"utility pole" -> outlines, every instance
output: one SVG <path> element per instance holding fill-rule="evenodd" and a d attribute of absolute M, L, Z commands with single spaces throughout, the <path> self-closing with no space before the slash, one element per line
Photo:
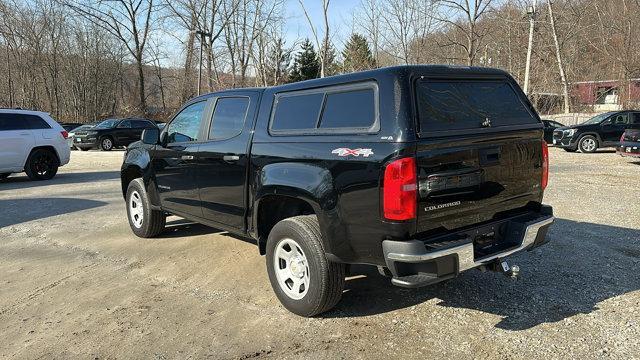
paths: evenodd
<path fill-rule="evenodd" d="M 524 89 L 523 89 L 526 95 L 530 95 L 529 94 L 530 70 L 533 42 L 535 23 L 536 10 L 537 0 L 533 0 L 532 5 L 527 8 L 527 14 L 529 18 L 529 25 L 530 23 L 529 32 L 529 36 L 527 54 L 525 69 Z"/>
<path fill-rule="evenodd" d="M 206 37 L 210 37 L 213 35 L 210 33 L 198 30 L 195 34 L 200 35 L 200 51 L 199 68 L 198 79 L 197 94 L 200 95 L 201 93 L 202 78 L 203 58 L 203 50 L 205 39 Z"/>

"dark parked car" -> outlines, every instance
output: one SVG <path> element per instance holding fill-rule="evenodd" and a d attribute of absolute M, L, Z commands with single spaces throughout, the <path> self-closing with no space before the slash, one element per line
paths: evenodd
<path fill-rule="evenodd" d="M 572 152 L 579 150 L 584 153 L 592 153 L 601 148 L 618 146 L 620 138 L 626 129 L 640 129 L 640 111 L 619 111 L 615 112 L 609 112 L 598 115 L 581 124 L 559 128 L 554 131 L 553 136 L 553 144 L 563 148 L 567 151 Z"/>
<path fill-rule="evenodd" d="M 70 131 L 82 125 L 84 124 L 76 123 L 61 123 L 63 124 L 59 124 L 68 132 L 72 132 Z"/>
<path fill-rule="evenodd" d="M 127 146 L 132 143 L 139 140 L 143 130 L 153 128 L 157 129 L 155 123 L 146 119 L 130 118 L 124 119 L 107 119 L 88 129 L 75 131 L 73 142 L 74 146 L 84 151 L 94 148 L 99 148 L 105 151 L 109 151 L 116 147 Z"/>
<path fill-rule="evenodd" d="M 620 140 L 620 145 L 617 149 L 617 153 L 622 156 L 629 157 L 640 158 L 640 130 L 632 129 L 627 129 L 623 135 Z"/>
<path fill-rule="evenodd" d="M 566 126 L 556 121 L 543 119 L 542 121 L 544 128 L 544 139 L 547 143 L 548 144 L 552 144 L 553 142 L 553 133 L 555 129 Z"/>
<path fill-rule="evenodd" d="M 544 244 L 547 230 L 554 220 L 551 207 L 541 204 L 548 177 L 548 151 L 539 117 L 513 78 L 504 71 L 485 68 L 445 66 L 403 66 L 317 79 L 270 88 L 228 90 L 191 99 L 161 132 L 156 128 L 144 131 L 142 140 L 128 147 L 121 170 L 122 189 L 131 230 L 140 237 L 153 237 L 163 232 L 167 214 L 173 214 L 254 240 L 266 260 L 267 270 L 275 294 L 286 308 L 299 315 L 312 316 L 331 309 L 341 299 L 348 264 L 373 264 L 396 285 L 410 288 L 432 284 L 473 268 L 500 271 L 511 276 L 517 273 L 503 258 Z"/>

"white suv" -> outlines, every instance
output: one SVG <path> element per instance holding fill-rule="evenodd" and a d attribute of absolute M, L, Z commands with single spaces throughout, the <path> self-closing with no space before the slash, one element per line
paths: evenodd
<path fill-rule="evenodd" d="M 48 114 L 43 112 L 11 109 L 0 109 L 0 181 L 12 173 L 25 172 L 31 180 L 47 180 L 53 178 L 57 172 L 59 166 L 69 163 L 70 151 L 67 142 L 68 133 Z"/>

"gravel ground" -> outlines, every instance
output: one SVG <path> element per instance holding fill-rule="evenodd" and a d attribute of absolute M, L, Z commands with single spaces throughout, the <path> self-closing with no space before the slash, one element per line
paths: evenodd
<path fill-rule="evenodd" d="M 353 267 L 342 302 L 331 312 L 314 319 L 299 318 L 282 309 L 270 288 L 263 259 L 255 246 L 212 229 L 170 217 L 170 230 L 158 239 L 138 239 L 129 230 L 118 177 L 123 152 L 73 152 L 72 161 L 50 182 L 30 182 L 21 174 L 0 183 L 0 358 L 189 358 L 244 359 L 257 357 L 302 359 L 369 358 L 563 358 L 640 358 L 640 200 L 640 164 L 608 152 L 587 155 L 551 149 L 551 177 L 544 201 L 554 206 L 558 220 L 549 232 L 550 244 L 510 258 L 521 267 L 521 279 L 514 281 L 495 273 L 467 272 L 452 281 L 413 291 L 394 287 L 371 267 Z"/>

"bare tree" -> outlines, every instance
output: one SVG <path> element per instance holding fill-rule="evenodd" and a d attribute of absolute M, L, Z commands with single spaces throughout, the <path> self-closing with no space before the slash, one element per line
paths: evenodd
<path fill-rule="evenodd" d="M 144 114 L 147 110 L 144 67 L 145 63 L 145 48 L 151 31 L 157 5 L 153 0 L 114 0 L 110 1 L 94 0 L 81 3 L 74 0 L 61 0 L 67 6 L 93 23 L 101 27 L 107 31 L 124 45 L 134 59 L 138 73 L 139 109 Z"/>
<path fill-rule="evenodd" d="M 449 25 L 453 36 L 449 36 L 447 45 L 452 45 L 461 48 L 465 55 L 467 65 L 472 66 L 474 65 L 482 40 L 487 35 L 487 28 L 479 27 L 481 19 L 489 9 L 492 0 L 439 0 L 442 4 L 444 8 L 439 20 Z M 454 35 L 457 33 L 460 35 L 461 39 Z"/>
<path fill-rule="evenodd" d="M 330 53 L 330 44 L 329 40 L 330 32 L 328 17 L 328 13 L 330 2 L 330 0 L 322 0 L 322 8 L 324 28 L 323 39 L 320 41 L 318 30 L 308 13 L 303 0 L 298 0 L 304 14 L 311 30 L 318 50 L 318 54 L 320 62 L 320 77 L 322 78 L 326 76 Z"/>
<path fill-rule="evenodd" d="M 565 114 L 570 112 L 569 86 L 565 73 L 565 69 L 563 65 L 563 61 L 556 27 L 552 4 L 551 0 L 547 0 L 551 31 L 553 37 L 558 66 L 563 90 L 564 108 Z"/>

